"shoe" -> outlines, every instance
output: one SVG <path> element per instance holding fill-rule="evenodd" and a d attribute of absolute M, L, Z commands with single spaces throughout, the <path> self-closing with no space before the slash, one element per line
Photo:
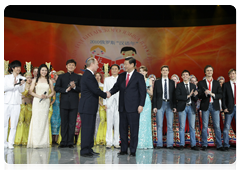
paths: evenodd
<path fill-rule="evenodd" d="M 107 149 L 111 149 L 111 145 L 107 145 L 106 147 Z"/>
<path fill-rule="evenodd" d="M 69 148 L 74 148 L 74 146 L 72 145 L 68 145 Z"/>
<path fill-rule="evenodd" d="M 225 151 L 225 148 L 224 147 L 220 147 L 218 148 L 217 149 L 217 150 L 224 151 Z"/>
<path fill-rule="evenodd" d="M 130 157 L 131 156 L 135 157 L 137 155 L 134 153 L 130 153 Z"/>
<path fill-rule="evenodd" d="M 205 146 L 203 146 L 202 149 L 204 151 L 208 148 Z"/>
<path fill-rule="evenodd" d="M 120 152 L 119 151 L 118 156 L 123 155 L 127 155 L 127 152 Z"/>
<path fill-rule="evenodd" d="M 114 148 L 119 149 L 121 148 L 119 145 L 115 145 Z"/>
<path fill-rule="evenodd" d="M 158 146 L 157 145 L 156 149 L 162 149 L 164 147 Z"/>
<path fill-rule="evenodd" d="M 58 147 L 61 148 L 65 148 L 67 146 L 65 145 L 60 144 Z"/>
<path fill-rule="evenodd" d="M 172 145 L 171 147 L 167 147 L 167 149 L 174 149 Z"/>
<path fill-rule="evenodd" d="M 229 151 L 229 147 L 224 147 L 225 151 Z"/>
<path fill-rule="evenodd" d="M 95 155 L 99 155 L 101 153 L 99 153 L 92 151 L 92 154 Z"/>
<path fill-rule="evenodd" d="M 192 151 L 193 150 L 199 151 L 200 149 L 196 146 L 191 147 Z"/>
<path fill-rule="evenodd" d="M 8 148 L 11 149 L 15 148 L 14 147 L 12 144 L 8 144 Z"/>
<path fill-rule="evenodd" d="M 82 157 L 93 157 L 93 154 L 91 153 L 87 153 L 89 154 L 81 154 Z"/>
<path fill-rule="evenodd" d="M 184 146 L 179 146 L 179 150 L 183 150 Z"/>

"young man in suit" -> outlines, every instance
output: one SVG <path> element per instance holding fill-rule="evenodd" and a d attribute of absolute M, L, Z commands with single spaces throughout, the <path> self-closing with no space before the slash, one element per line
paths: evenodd
<path fill-rule="evenodd" d="M 163 147 L 162 134 L 163 122 L 164 114 L 166 111 L 167 125 L 167 148 L 172 149 L 173 149 L 173 122 L 174 116 L 173 112 L 176 112 L 175 88 L 175 84 L 174 81 L 168 78 L 169 71 L 169 67 L 165 65 L 161 67 L 161 75 L 162 75 L 161 79 L 155 81 L 154 85 L 153 96 L 153 100 L 152 98 L 153 104 L 153 112 L 157 113 L 156 120 L 157 118 L 157 135 L 158 139 L 157 144 L 157 148 L 159 149 Z"/>
<path fill-rule="evenodd" d="M 231 123 L 233 117 L 235 117 L 235 121 L 236 119 L 236 70 L 234 69 L 230 69 L 228 73 L 230 80 L 230 81 L 223 84 L 223 89 L 222 108 L 223 108 L 225 115 L 225 119 L 223 132 L 223 136 L 224 146 L 225 150 L 229 150 L 230 145 L 229 144 L 229 131 Z"/>
<path fill-rule="evenodd" d="M 81 148 L 80 155 L 84 157 L 91 157 L 94 155 L 99 155 L 99 153 L 93 152 L 92 148 L 94 144 L 94 132 L 96 119 L 96 115 L 98 107 L 99 100 L 99 96 L 105 99 L 110 96 L 110 92 L 104 92 L 100 89 L 97 81 L 95 78 L 94 73 L 97 71 L 98 67 L 98 61 L 94 58 L 90 57 L 87 61 L 86 65 L 87 67 L 82 77 L 81 84 L 81 97 L 79 103 L 79 107 L 78 111 L 80 115 L 82 121 L 81 138 Z"/>
<path fill-rule="evenodd" d="M 62 140 L 59 147 L 61 148 L 66 147 L 73 148 L 75 131 L 76 121 L 78 110 L 79 93 L 81 92 L 80 84 L 81 80 L 81 75 L 74 73 L 74 71 L 76 67 L 76 62 L 72 59 L 71 59 L 66 62 L 67 73 L 59 75 L 54 90 L 57 92 L 61 93 L 60 104 L 61 129 L 61 132 Z"/>
<path fill-rule="evenodd" d="M 199 148 L 196 146 L 195 131 L 195 120 L 196 108 L 195 103 L 198 99 L 198 93 L 195 85 L 189 82 L 190 77 L 190 73 L 187 69 L 182 72 L 182 76 L 183 82 L 179 83 L 177 86 L 175 94 L 176 94 L 177 106 L 177 108 L 179 116 L 179 122 L 180 126 L 179 131 L 180 141 L 180 145 L 179 149 L 182 150 L 185 144 L 185 127 L 186 117 L 188 116 L 190 131 L 191 150 L 197 150 L 198 152 Z"/>
<path fill-rule="evenodd" d="M 112 95 L 120 91 L 119 98 L 120 125 L 121 151 L 117 155 L 123 155 L 127 154 L 128 148 L 128 125 L 130 125 L 130 135 L 131 133 L 130 140 L 131 138 L 130 147 L 130 156 L 136 156 L 136 150 L 138 142 L 139 120 L 139 115 L 142 111 L 145 103 L 146 93 L 146 84 L 143 75 L 139 73 L 135 70 L 136 60 L 132 57 L 126 57 L 124 63 L 124 67 L 126 72 L 121 73 L 118 77 L 117 81 L 114 85 L 112 89 L 109 91 Z"/>
<path fill-rule="evenodd" d="M 219 101 L 222 97 L 222 89 L 218 81 L 213 79 L 212 74 L 213 76 L 213 68 L 210 64 L 204 67 L 204 72 L 206 76 L 206 80 L 199 81 L 198 86 L 199 91 L 199 95 L 198 95 L 201 100 L 200 109 L 202 112 L 202 120 L 203 124 L 202 131 L 202 150 L 206 150 L 207 146 L 208 146 L 207 137 L 207 133 L 209 117 L 210 111 L 213 121 L 214 130 L 215 134 L 217 147 L 218 150 L 224 151 L 224 149 L 222 146 L 221 136 L 220 123 L 220 119 L 219 112 L 220 110 Z"/>
<path fill-rule="evenodd" d="M 4 147 L 7 148 L 11 149 L 15 148 L 13 146 L 15 138 L 16 130 L 18 122 L 20 111 L 20 106 L 22 103 L 22 94 L 20 93 L 24 92 L 25 88 L 25 82 L 26 78 L 20 75 L 21 69 L 21 62 L 17 60 L 16 60 L 9 64 L 13 74 L 5 75 L 4 80 Z M 8 127 L 9 117 L 11 121 L 11 129 L 9 135 L 8 141 L 7 143 Z"/>
<path fill-rule="evenodd" d="M 120 149 L 119 142 L 119 114 L 118 110 L 119 102 L 119 92 L 118 92 L 112 96 L 108 99 L 104 99 L 103 101 L 103 105 L 105 105 L 107 118 L 107 122 L 106 141 L 107 145 L 106 148 L 110 149 L 112 146 L 113 144 L 115 148 Z M 120 71 L 120 66 L 116 64 L 113 64 L 110 69 L 111 71 L 112 76 L 110 77 L 105 78 L 104 82 L 104 86 L 103 90 L 104 92 L 108 91 L 113 87 L 117 80 L 119 71 Z M 113 132 L 113 126 L 114 128 L 114 135 Z"/>

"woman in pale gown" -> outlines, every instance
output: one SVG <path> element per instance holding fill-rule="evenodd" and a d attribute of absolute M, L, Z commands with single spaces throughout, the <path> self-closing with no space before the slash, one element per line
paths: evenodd
<path fill-rule="evenodd" d="M 51 80 L 49 80 L 49 71 L 46 65 L 42 64 L 39 68 L 38 71 L 37 78 L 33 80 L 30 88 L 29 93 L 34 97 L 32 107 L 32 118 L 30 124 L 28 141 L 27 146 L 27 148 L 44 148 L 49 147 L 49 121 L 48 117 L 49 111 L 50 102 L 49 98 L 51 98 L 55 93 L 54 89 L 53 88 L 53 84 Z M 51 90 L 51 94 L 49 94 L 49 87 Z M 34 93 L 34 89 L 35 87 L 35 91 Z"/>

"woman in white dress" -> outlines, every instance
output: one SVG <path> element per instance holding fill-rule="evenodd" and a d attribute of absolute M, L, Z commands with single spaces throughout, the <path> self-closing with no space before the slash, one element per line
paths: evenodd
<path fill-rule="evenodd" d="M 37 78 L 33 80 L 30 88 L 29 93 L 34 97 L 32 107 L 32 116 L 30 124 L 28 141 L 27 146 L 27 148 L 44 148 L 49 147 L 49 122 L 48 118 L 50 102 L 50 99 L 55 93 L 52 82 L 49 78 L 49 71 L 46 65 L 42 64 L 39 68 L 38 71 Z M 51 94 L 49 94 L 49 89 L 51 89 Z M 35 91 L 34 93 L 34 89 L 35 87 Z"/>

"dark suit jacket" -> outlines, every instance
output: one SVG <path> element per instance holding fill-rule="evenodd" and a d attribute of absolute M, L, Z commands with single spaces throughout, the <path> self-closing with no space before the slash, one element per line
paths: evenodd
<path fill-rule="evenodd" d="M 138 110 L 138 106 L 144 106 L 146 97 L 146 84 L 143 75 L 134 70 L 134 71 L 128 83 L 128 84 L 126 88 L 126 72 L 121 73 L 118 77 L 117 81 L 111 90 L 109 91 L 112 95 L 120 91 L 119 96 L 119 112 L 123 112 L 125 107 L 126 112 L 137 112 Z"/>
<path fill-rule="evenodd" d="M 107 96 L 107 94 L 100 89 L 99 86 L 99 85 L 95 77 L 90 71 L 86 69 L 82 77 L 81 84 L 81 96 L 78 109 L 79 113 L 92 114 L 96 114 L 97 112 L 99 101 L 99 96 L 105 99 Z"/>
<path fill-rule="evenodd" d="M 184 82 L 180 82 L 182 83 L 177 84 L 177 87 L 175 92 L 177 103 L 177 110 L 178 112 L 182 112 L 185 108 L 187 103 L 186 104 L 187 100 L 187 92 L 186 88 L 184 84 Z M 196 107 L 195 103 L 198 99 L 198 95 L 196 96 L 194 96 L 194 94 L 190 97 L 191 99 L 191 105 L 193 109 L 194 112 L 196 112 Z M 196 86 L 194 84 L 190 83 L 190 90 L 189 94 L 192 90 L 194 91 L 196 90 Z"/>
<path fill-rule="evenodd" d="M 54 91 L 61 93 L 60 102 L 60 108 L 67 109 L 74 109 L 78 108 L 79 94 L 81 92 L 80 81 L 81 83 L 81 78 L 82 76 L 75 73 L 71 73 L 71 75 L 68 71 L 67 73 L 59 75 L 59 76 L 55 85 Z M 66 88 L 67 89 L 69 84 L 71 81 L 75 81 L 76 87 L 75 89 L 72 89 L 68 92 L 66 92 Z"/>
<path fill-rule="evenodd" d="M 161 109 L 163 96 L 163 89 L 162 82 L 162 78 L 157 80 L 156 80 L 154 84 L 153 94 L 153 98 L 152 100 L 153 104 L 153 108 Z M 174 81 L 169 79 L 169 97 L 170 105 L 171 109 L 176 108 L 175 91 L 175 85 Z"/>
<path fill-rule="evenodd" d="M 225 83 L 224 82 L 222 89 L 223 87 L 223 91 L 222 106 L 223 110 L 226 109 L 228 109 L 230 115 L 233 112 L 235 104 L 234 103 L 234 98 L 232 89 L 230 81 Z"/>
<path fill-rule="evenodd" d="M 204 90 L 205 92 L 204 88 L 207 89 L 208 89 L 207 85 L 206 80 L 201 80 L 203 81 L 199 81 L 198 86 L 199 93 L 198 96 L 201 100 L 202 98 L 200 106 L 200 110 L 205 111 L 207 111 L 209 107 L 209 103 L 210 97 L 205 95 Z M 222 89 L 219 82 L 215 80 L 213 80 L 212 85 L 212 93 L 216 94 L 214 95 L 216 96 L 211 98 L 213 98 L 213 108 L 216 110 L 220 110 L 219 99 L 223 98 L 222 97 Z"/>

